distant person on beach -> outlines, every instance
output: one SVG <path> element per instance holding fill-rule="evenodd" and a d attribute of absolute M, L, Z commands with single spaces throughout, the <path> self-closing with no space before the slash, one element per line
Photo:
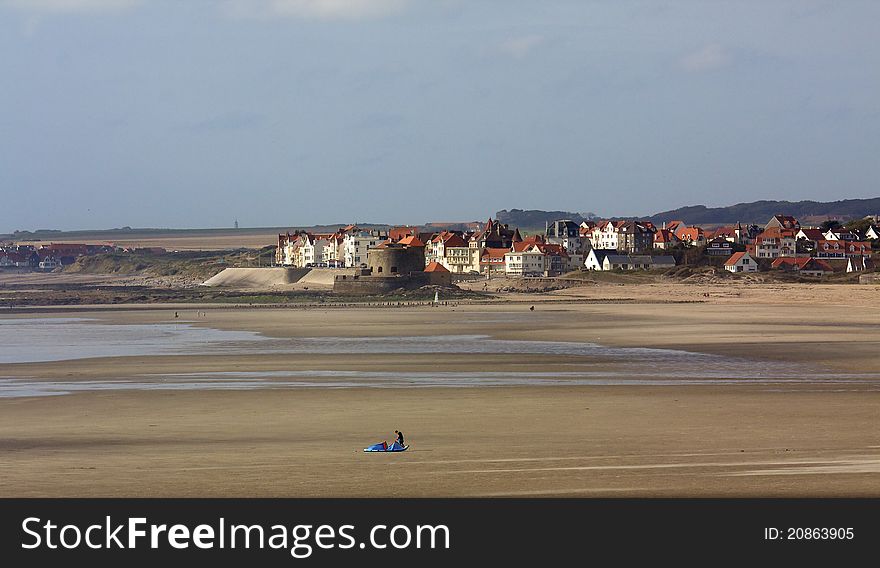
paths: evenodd
<path fill-rule="evenodd" d="M 395 430 L 396 437 L 397 437 L 396 441 L 398 442 L 400 446 L 404 446 L 404 437 L 402 433 L 402 432 Z"/>

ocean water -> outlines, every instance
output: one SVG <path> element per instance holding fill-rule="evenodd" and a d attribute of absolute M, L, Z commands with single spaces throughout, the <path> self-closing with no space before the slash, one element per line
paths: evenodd
<path fill-rule="evenodd" d="M 0 397 L 47 396 L 86 391 L 128 390 L 222 390 L 308 388 L 392 388 L 525 386 L 686 385 L 761 385 L 780 387 L 788 385 L 834 386 L 839 388 L 880 389 L 880 376 L 836 373 L 802 364 L 762 361 L 665 349 L 607 347 L 593 343 L 501 340 L 484 335 L 448 335 L 421 337 L 335 337 L 269 338 L 254 332 L 217 330 L 193 325 L 185 321 L 169 324 L 113 324 L 79 318 L 32 318 L 24 319 L 0 319 L 0 363 L 40 362 L 94 357 L 216 353 L 221 354 L 288 354 L 293 365 L 298 354 L 347 355 L 346 361 L 359 354 L 442 354 L 438 361 L 448 360 L 448 355 L 493 354 L 509 355 L 512 359 L 534 355 L 578 356 L 576 361 L 564 364 L 565 371 L 445 370 L 442 365 L 431 371 L 308 370 L 304 369 L 258 372 L 214 372 L 175 374 L 148 374 L 101 381 L 51 381 L 36 377 L 4 377 L 0 366 Z"/>
<path fill-rule="evenodd" d="M 44 362 L 100 357 L 187 354 L 217 350 L 222 352 L 234 343 L 245 343 L 256 344 L 266 338 L 254 332 L 242 331 L 227 331 L 195 326 L 187 322 L 163 324 L 114 324 L 81 318 L 0 318 L 0 364 L 9 363 Z"/>

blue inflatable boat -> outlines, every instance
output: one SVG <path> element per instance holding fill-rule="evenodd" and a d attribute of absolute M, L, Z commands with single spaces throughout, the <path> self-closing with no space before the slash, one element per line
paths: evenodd
<path fill-rule="evenodd" d="M 379 443 L 363 449 L 364 452 L 398 452 L 405 451 L 409 448 L 407 444 L 402 446 L 396 441 L 390 445 L 388 445 L 385 443 Z"/>

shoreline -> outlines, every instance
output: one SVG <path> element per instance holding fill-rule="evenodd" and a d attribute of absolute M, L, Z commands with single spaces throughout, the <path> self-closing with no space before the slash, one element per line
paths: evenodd
<path fill-rule="evenodd" d="M 226 391 L 102 391 L 56 396 L 0 399 L 0 471 L 3 496 L 271 497 L 588 496 L 701 497 L 880 496 L 880 394 L 866 385 L 767 385 L 481 386 L 466 388 L 299 388 Z M 828 367 L 830 373 L 879 373 L 880 317 L 876 291 L 864 287 L 851 294 L 831 294 L 821 287 L 781 302 L 779 289 L 715 290 L 707 303 L 536 303 L 534 313 L 524 304 L 463 305 L 437 308 L 320 310 L 212 309 L 191 324 L 223 330 L 251 330 L 271 338 L 334 337 L 344 333 L 363 338 L 444 335 L 485 335 L 504 340 L 571 341 L 623 347 L 655 347 L 727 355 L 747 354 L 757 366 L 763 361 L 802 362 Z M 352 354 L 340 356 L 202 354 L 145 356 L 5 365 L 6 372 L 52 380 L 104 380 L 144 373 L 329 369 L 406 372 L 567 370 L 586 361 L 576 357 L 447 354 Z M 151 305 L 145 309 L 95 309 L 88 313 L 106 323 L 172 323 L 173 309 Z M 394 428 L 404 431 L 413 450 L 394 456 L 365 456 L 360 449 L 389 436 Z M 691 297 L 702 293 L 702 289 L 616 288 L 615 295 Z"/>

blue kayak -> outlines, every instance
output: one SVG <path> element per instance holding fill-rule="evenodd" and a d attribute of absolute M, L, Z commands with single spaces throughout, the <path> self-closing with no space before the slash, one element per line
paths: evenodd
<path fill-rule="evenodd" d="M 364 448 L 363 452 L 399 452 L 408 450 L 408 445 L 401 446 L 398 442 L 394 441 L 389 447 L 382 443 L 375 444 L 367 448 Z"/>

